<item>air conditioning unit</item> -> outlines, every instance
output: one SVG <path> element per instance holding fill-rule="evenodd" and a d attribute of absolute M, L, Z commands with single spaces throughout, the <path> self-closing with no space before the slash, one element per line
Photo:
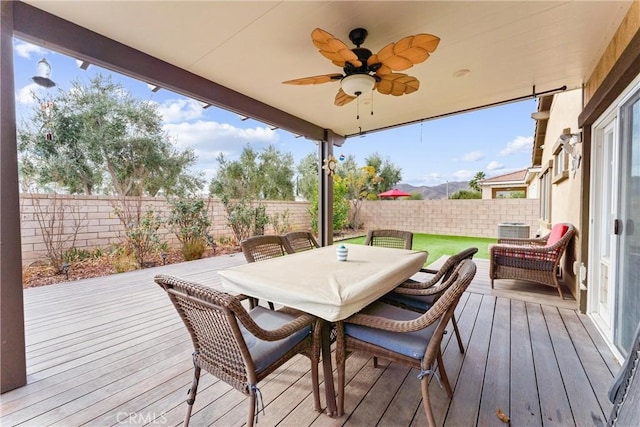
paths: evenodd
<path fill-rule="evenodd" d="M 498 238 L 530 238 L 530 226 L 525 223 L 517 223 L 502 223 L 498 224 Z"/>

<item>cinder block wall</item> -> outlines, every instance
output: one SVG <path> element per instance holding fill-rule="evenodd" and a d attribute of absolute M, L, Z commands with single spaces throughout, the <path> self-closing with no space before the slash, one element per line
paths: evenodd
<path fill-rule="evenodd" d="M 119 219 L 114 213 L 114 207 L 118 201 L 117 197 L 98 196 L 39 194 L 21 194 L 21 213 L 22 259 L 25 265 L 47 257 L 43 234 L 43 229 L 50 229 L 57 235 L 63 235 L 64 247 L 74 247 L 80 249 L 106 248 L 122 242 L 124 229 Z M 288 222 L 293 230 L 310 230 L 310 221 L 308 213 L 309 202 L 264 201 L 267 213 L 270 217 L 281 212 L 289 211 Z M 221 237 L 232 237 L 233 233 L 227 225 L 227 220 L 222 203 L 216 199 L 208 199 L 209 217 L 211 221 L 210 233 L 217 239 Z M 142 199 L 143 213 L 149 206 L 164 219 L 168 218 L 171 209 L 166 199 L 146 197 Z M 159 231 L 160 239 L 175 247 L 179 244 L 177 237 L 163 226 Z M 45 212 L 45 223 L 39 224 L 36 212 Z M 56 221 L 51 221 L 54 211 L 56 215 Z M 72 240 L 74 233 L 76 240 L 72 246 Z M 268 227 L 266 233 L 274 232 Z"/>
<path fill-rule="evenodd" d="M 524 223 L 530 225 L 530 236 L 535 236 L 538 227 L 539 211 L 539 199 L 494 199 L 482 200 L 402 200 L 364 201 L 361 210 L 361 219 L 365 229 L 377 229 L 390 228 L 430 234 L 453 235 L 497 238 L 497 227 L 499 223 L 512 222 Z"/>
<path fill-rule="evenodd" d="M 538 226 L 539 204 L 538 199 L 493 199 L 489 200 L 423 200 L 409 201 L 399 200 L 362 202 L 361 213 L 364 229 L 391 228 L 423 233 L 497 238 L 497 224 L 505 222 L 518 222 L 530 225 L 530 235 L 535 235 Z M 63 233 L 63 239 L 70 239 L 74 233 L 74 223 L 79 225 L 74 246 L 79 249 L 107 248 L 115 244 L 121 243 L 124 229 L 114 213 L 114 206 L 118 200 L 114 197 L 40 194 L 22 194 L 21 200 L 22 263 L 27 264 L 46 257 L 42 228 L 39 224 L 35 214 L 38 202 L 43 211 L 53 212 L 56 205 L 65 207 L 61 230 L 52 227 L 56 233 Z M 269 216 L 288 210 L 291 230 L 310 230 L 309 202 L 263 201 Z M 209 199 L 208 212 L 212 224 L 210 230 L 215 239 L 232 236 L 222 204 L 218 199 Z M 170 207 L 165 198 L 143 198 L 143 211 L 150 207 L 164 218 L 169 217 Z M 171 245 L 179 245 L 175 235 L 165 228 L 161 228 L 159 232 L 161 240 L 166 241 Z M 65 247 L 71 247 L 71 239 L 65 243 Z M 272 229 L 268 227 L 265 232 L 272 233 Z"/>

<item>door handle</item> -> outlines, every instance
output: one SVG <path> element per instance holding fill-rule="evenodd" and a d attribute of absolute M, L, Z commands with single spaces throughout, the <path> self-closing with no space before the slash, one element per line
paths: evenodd
<path fill-rule="evenodd" d="M 622 221 L 619 219 L 614 219 L 613 222 L 613 234 L 616 235 L 620 235 L 622 232 Z"/>

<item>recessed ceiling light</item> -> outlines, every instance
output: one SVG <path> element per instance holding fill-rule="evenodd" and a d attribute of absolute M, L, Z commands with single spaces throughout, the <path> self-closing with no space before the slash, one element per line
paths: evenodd
<path fill-rule="evenodd" d="M 466 76 L 467 75 L 471 72 L 469 69 L 461 69 L 453 73 L 453 76 L 457 78 Z"/>

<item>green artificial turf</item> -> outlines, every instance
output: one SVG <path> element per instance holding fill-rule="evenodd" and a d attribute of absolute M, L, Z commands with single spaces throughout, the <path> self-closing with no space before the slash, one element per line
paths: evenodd
<path fill-rule="evenodd" d="M 412 249 L 417 250 L 424 250 L 428 252 L 427 264 L 434 262 L 443 255 L 452 255 L 470 247 L 478 247 L 478 253 L 473 257 L 485 259 L 489 259 L 488 245 L 498 241 L 492 238 L 487 238 L 460 236 L 437 235 L 414 233 Z M 364 244 L 365 238 L 364 236 L 341 241 L 345 243 Z"/>

